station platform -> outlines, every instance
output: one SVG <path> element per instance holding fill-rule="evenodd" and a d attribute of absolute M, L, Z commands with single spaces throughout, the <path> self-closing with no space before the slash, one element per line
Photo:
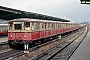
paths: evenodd
<path fill-rule="evenodd" d="M 0 43 L 8 41 L 8 37 L 6 36 L 2 36 L 4 37 L 0 37 Z"/>
<path fill-rule="evenodd" d="M 82 42 L 76 50 L 72 55 L 69 60 L 90 60 L 90 30 Z"/>

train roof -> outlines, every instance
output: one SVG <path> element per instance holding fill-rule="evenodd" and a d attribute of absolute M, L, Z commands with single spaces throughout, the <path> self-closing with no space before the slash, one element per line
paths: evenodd
<path fill-rule="evenodd" d="M 71 24 L 75 22 L 67 22 L 55 21 L 47 20 L 35 19 L 25 18 L 21 18 L 19 19 L 14 19 L 9 21 L 27 21 L 38 22 L 42 22 L 55 23 L 67 23 Z"/>

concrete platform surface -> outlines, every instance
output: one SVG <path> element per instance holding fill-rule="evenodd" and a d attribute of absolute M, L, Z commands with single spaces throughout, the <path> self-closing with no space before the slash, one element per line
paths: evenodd
<path fill-rule="evenodd" d="M 69 60 L 90 60 L 90 30 L 87 35 L 79 46 L 70 58 Z"/>
<path fill-rule="evenodd" d="M 4 36 L 6 37 L 0 37 L 0 43 L 3 42 L 4 42 L 8 41 L 8 37 Z"/>

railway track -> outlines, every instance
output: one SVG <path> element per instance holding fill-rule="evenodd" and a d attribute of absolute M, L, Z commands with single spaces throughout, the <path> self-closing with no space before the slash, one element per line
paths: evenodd
<path fill-rule="evenodd" d="M 10 59 L 12 60 L 18 57 L 21 57 L 21 56 L 23 57 L 25 55 L 25 56 L 28 56 L 27 54 L 24 53 L 24 51 L 21 51 L 21 50 L 13 50 L 0 54 L 0 60 L 5 60 L 5 59 L 9 59 L 10 60 Z M 52 44 L 51 43 L 55 42 L 55 40 L 39 45 L 32 48 L 30 48 L 29 52 L 30 51 L 30 53 L 33 53 L 34 52 L 35 54 L 32 54 L 32 56 L 31 55 L 29 57 L 32 57 L 33 55 L 36 55 L 36 52 L 38 51 L 38 49 L 46 45 L 48 46 L 49 44 L 51 44 L 50 46 L 52 46 Z M 42 50 L 43 48 L 42 48 L 41 51 L 44 51 Z M 40 51 L 38 53 L 40 53 Z M 56 40 L 56 41 L 58 41 Z M 69 34 L 70 35 L 70 34 Z M 65 37 L 65 36 L 64 37 Z M 57 43 L 57 42 L 56 42 Z M 49 47 L 48 48 L 49 48 Z M 36 51 L 36 52 L 35 51 Z M 22 59 L 22 58 L 21 58 Z M 29 59 L 29 58 L 28 59 Z M 18 59 L 17 60 L 18 60 Z"/>
<path fill-rule="evenodd" d="M 66 60 L 69 59 L 70 56 L 71 56 L 71 55 L 79 45 L 81 43 L 82 39 L 83 39 L 87 31 L 84 32 L 83 31 L 71 39 L 68 39 L 63 42 L 61 42 L 56 45 L 48 49 L 48 50 L 46 50 L 44 52 L 42 52 L 40 54 L 38 54 L 35 56 L 31 58 L 29 60 L 56 60 L 57 59 L 57 60 Z M 81 35 L 82 33 L 83 35 Z M 64 52 L 63 54 L 62 52 Z M 57 54 L 59 54 L 58 56 Z M 65 49 L 68 49 L 68 50 Z M 70 47 L 72 47 L 70 48 Z M 72 48 L 74 48 L 72 49 Z M 65 51 L 67 51 L 65 52 Z M 68 52 L 66 53 L 66 52 Z M 65 54 L 67 54 L 65 55 Z M 84 34 L 83 33 L 84 33 Z M 79 37 L 79 38 L 78 37 Z M 81 38 L 81 39 L 80 38 Z M 79 39 L 80 39 L 80 40 Z M 79 40 L 79 41 L 78 41 Z M 69 53 L 68 53 L 69 52 Z M 62 54 L 61 53 L 62 53 Z M 62 56 L 62 57 L 61 56 Z M 57 57 L 57 58 L 56 58 Z"/>
<path fill-rule="evenodd" d="M 13 56 L 16 57 L 21 55 L 24 54 L 23 51 L 19 50 L 11 50 L 11 51 L 1 54 L 0 55 L 0 60 L 3 60 L 8 59 L 9 60 L 13 58 Z"/>
<path fill-rule="evenodd" d="M 2 50 L 3 51 L 10 48 L 7 40 L 7 36 L 0 36 L 0 54 Z"/>
<path fill-rule="evenodd" d="M 74 42 L 71 43 L 61 51 L 57 52 L 59 53 L 53 54 L 54 55 L 47 59 L 48 60 L 68 60 L 77 48 L 83 40 L 86 35 L 88 31 L 83 32 L 85 33 L 80 33 L 82 34 L 78 36 L 80 37 L 76 37 L 76 39 L 72 41 Z"/>
<path fill-rule="evenodd" d="M 45 56 L 49 54 L 49 50 L 50 51 L 53 51 L 49 49 L 55 48 L 55 46 L 58 47 L 60 46 L 56 44 L 60 44 L 61 46 L 65 45 L 64 46 L 66 45 L 62 44 L 69 41 L 66 41 L 74 37 L 78 34 L 80 34 L 80 32 L 76 32 L 78 33 L 69 34 L 67 38 L 65 35 L 62 39 L 58 39 L 55 41 L 54 39 L 52 43 L 48 42 L 38 46 L 34 47 L 30 49 L 30 53 L 22 55 L 22 56 L 12 59 L 15 60 L 23 60 L 21 59 L 25 60 L 29 60 L 27 59 L 33 60 L 37 60 L 45 55 Z M 51 53 L 54 54 L 52 52 Z M 59 43 L 60 42 L 62 43 Z M 52 46 L 53 46 L 53 47 L 52 48 Z M 55 51 L 54 50 L 54 52 L 55 52 Z M 49 55 L 49 56 L 50 56 L 51 55 Z M 46 58 L 47 58 L 47 57 L 46 56 Z M 42 58 L 42 60 L 43 60 L 43 59 Z M 45 59 L 44 58 L 44 60 L 45 60 Z"/>
<path fill-rule="evenodd" d="M 9 47 L 8 41 L 5 42 L 1 42 L 0 45 L 0 54 L 8 51 L 12 49 Z"/>
<path fill-rule="evenodd" d="M 0 45 L 0 60 L 4 59 L 1 57 L 4 56 L 3 54 L 8 52 L 12 50 L 14 50 L 10 48 L 8 42 L 8 41 L 4 42 L 1 42 Z M 8 56 L 8 55 L 7 54 L 7 56 Z"/>
<path fill-rule="evenodd" d="M 8 44 L 8 41 L 4 42 L 1 42 L 0 45 L 1 46 Z"/>
<path fill-rule="evenodd" d="M 0 45 L 0 60 L 4 60 L 9 58 L 10 57 L 14 56 L 15 57 L 18 55 L 22 54 L 23 51 L 18 50 L 14 50 L 10 48 L 8 41 L 4 42 L 1 42 Z"/>
<path fill-rule="evenodd" d="M 10 60 L 10 59 L 13 60 L 13 59 L 18 57 L 22 55 L 25 55 L 24 51 L 17 50 L 13 50 L 13 49 L 9 51 L 4 53 L 0 54 L 0 60 L 2 60 L 9 59 Z M 34 47 L 29 49 L 30 53 L 31 52 L 38 49 L 39 48 L 44 46 L 45 45 L 52 43 L 54 41 L 50 41 L 50 42 L 45 43 Z"/>

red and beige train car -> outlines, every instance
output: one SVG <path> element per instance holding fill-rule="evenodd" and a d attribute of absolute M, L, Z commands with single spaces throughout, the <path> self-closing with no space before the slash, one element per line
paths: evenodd
<path fill-rule="evenodd" d="M 31 45 L 35 43 L 40 43 L 44 41 L 48 38 L 48 39 L 52 39 L 58 37 L 63 33 L 72 31 L 80 28 L 85 26 L 86 25 L 75 24 L 77 23 L 65 22 L 53 21 L 43 20 L 35 19 L 21 18 L 22 19 L 18 19 L 10 20 L 8 23 L 8 41 L 11 47 L 17 44 L 22 44 Z"/>

